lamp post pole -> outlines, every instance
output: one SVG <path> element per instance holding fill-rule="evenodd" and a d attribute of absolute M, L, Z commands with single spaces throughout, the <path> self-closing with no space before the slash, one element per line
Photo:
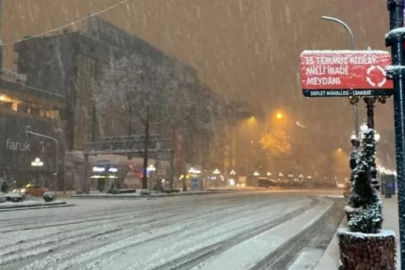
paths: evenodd
<path fill-rule="evenodd" d="M 395 130 L 396 152 L 397 179 L 398 187 L 398 201 L 400 244 L 400 255 L 402 270 L 405 266 L 405 166 L 404 162 L 405 148 L 405 54 L 404 45 L 405 33 L 400 29 L 404 27 L 404 0 L 387 0 L 387 7 L 389 11 L 390 25 L 390 32 L 386 37 L 386 45 L 391 47 L 393 69 L 388 72 L 388 76 L 393 79 L 394 85 L 394 118 Z"/>
<path fill-rule="evenodd" d="M 332 17 L 326 16 L 322 16 L 322 19 L 329 21 L 331 21 L 339 24 L 344 27 L 344 28 L 348 33 L 350 37 L 350 50 L 355 50 L 355 45 L 353 32 L 349 26 L 343 21 L 339 19 Z M 353 106 L 353 108 L 354 130 L 357 137 L 359 134 L 359 130 L 358 111 L 358 104 L 357 106 L 358 99 L 354 98 L 352 102 L 351 98 L 350 102 Z"/>

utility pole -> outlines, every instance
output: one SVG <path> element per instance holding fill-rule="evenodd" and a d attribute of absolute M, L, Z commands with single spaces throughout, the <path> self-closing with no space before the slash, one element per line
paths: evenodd
<path fill-rule="evenodd" d="M 387 0 L 387 7 L 389 11 L 390 27 L 390 31 L 386 36 L 386 46 L 391 48 L 393 68 L 388 71 L 388 77 L 394 80 L 394 118 L 395 130 L 396 152 L 397 179 L 398 193 L 399 230 L 401 267 L 405 270 L 405 162 L 404 158 L 405 152 L 405 57 L 404 42 L 405 38 L 404 23 L 404 0 Z"/>

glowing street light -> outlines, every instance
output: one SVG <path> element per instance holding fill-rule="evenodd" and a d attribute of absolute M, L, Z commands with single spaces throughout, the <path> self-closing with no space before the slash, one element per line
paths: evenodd
<path fill-rule="evenodd" d="M 361 126 L 360 125 L 360 130 L 361 132 L 365 132 L 368 128 L 368 126 L 366 122 L 363 122 Z"/>
<path fill-rule="evenodd" d="M 152 172 L 156 171 L 156 167 L 152 164 L 148 166 L 150 167 L 147 168 L 147 170 Z"/>
<path fill-rule="evenodd" d="M 283 118 L 283 114 L 280 112 L 279 111 L 276 115 L 277 120 L 278 119 L 282 119 Z"/>
<path fill-rule="evenodd" d="M 188 172 L 190 174 L 200 174 L 201 172 L 201 170 L 193 169 L 195 168 L 191 167 Z"/>
<path fill-rule="evenodd" d="M 39 167 L 42 167 L 44 165 L 43 161 L 41 161 L 39 157 L 37 157 L 34 159 L 35 160 L 31 162 L 31 166 L 35 167 L 36 168 L 37 180 L 36 180 L 38 184 L 39 182 Z"/>
<path fill-rule="evenodd" d="M 381 137 L 379 133 L 375 132 L 374 137 L 376 143 L 378 143 Z"/>
<path fill-rule="evenodd" d="M 280 171 L 279 176 L 282 177 L 283 177 L 283 175 Z"/>
<path fill-rule="evenodd" d="M 36 167 L 42 167 L 44 165 L 43 161 L 41 161 L 39 157 L 37 157 L 34 159 L 35 160 L 31 162 L 31 166 Z"/>
<path fill-rule="evenodd" d="M 220 174 L 220 171 L 217 169 L 216 168 L 213 172 L 213 174 L 217 174 L 216 175 Z"/>
<path fill-rule="evenodd" d="M 353 133 L 350 138 L 352 139 L 350 140 L 357 140 L 358 139 L 354 131 Z"/>
<path fill-rule="evenodd" d="M 236 175 L 236 173 L 233 169 L 230 173 L 232 175 Z"/>
<path fill-rule="evenodd" d="M 272 174 L 269 172 L 267 172 L 267 176 L 271 176 Z"/>
<path fill-rule="evenodd" d="M 260 176 L 260 173 L 256 171 L 252 174 L 255 176 Z"/>

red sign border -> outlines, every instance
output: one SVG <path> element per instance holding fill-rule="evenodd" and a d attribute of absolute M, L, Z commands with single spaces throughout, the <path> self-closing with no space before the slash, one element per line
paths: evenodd
<path fill-rule="evenodd" d="M 301 88 L 302 93 L 306 97 L 355 97 L 374 96 L 391 97 L 394 93 L 394 89 L 392 88 L 364 89 L 362 88 L 357 89 L 353 88 L 347 89 L 348 88 L 338 89 L 321 89 Z M 368 53 L 373 52 L 378 53 L 378 52 L 390 55 L 388 51 L 378 50 L 367 51 L 363 50 L 304 50 L 300 55 L 300 60 L 305 54 L 309 54 L 313 53 L 314 54 L 324 52 L 328 52 L 332 54 L 338 52 L 339 54 L 356 52 L 361 53 Z M 302 87 L 302 78 L 301 74 L 302 68 L 302 64 L 300 64 L 300 76 L 301 80 L 300 81 Z M 388 81 L 391 79 L 387 77 Z M 367 92 L 367 94 L 363 93 Z"/>

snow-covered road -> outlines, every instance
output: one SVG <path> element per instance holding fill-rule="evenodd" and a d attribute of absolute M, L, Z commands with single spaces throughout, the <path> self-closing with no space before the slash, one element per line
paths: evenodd
<path fill-rule="evenodd" d="M 340 223 L 343 210 L 336 205 L 341 203 L 342 199 L 330 198 L 305 194 L 291 194 L 260 192 L 244 192 L 240 193 L 218 194 L 199 196 L 186 196 L 148 200 L 68 200 L 77 206 L 66 208 L 54 208 L 0 213 L 0 270 L 77 269 L 96 270 L 125 269 L 141 270 L 186 269 L 287 269 L 291 265 L 296 268 L 300 260 L 312 250 L 311 262 L 318 260 L 334 231 L 334 226 Z"/>

